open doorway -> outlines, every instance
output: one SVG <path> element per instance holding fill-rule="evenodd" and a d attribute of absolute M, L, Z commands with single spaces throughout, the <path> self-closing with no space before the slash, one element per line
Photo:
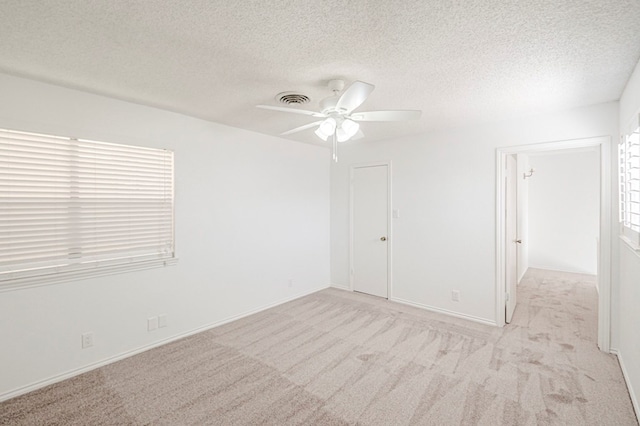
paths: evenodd
<path fill-rule="evenodd" d="M 599 194 L 597 225 L 597 237 L 592 242 L 595 247 L 595 262 L 585 261 L 583 255 L 578 262 L 575 256 L 555 261 L 569 263 L 575 272 L 584 273 L 597 272 L 598 300 L 598 345 L 601 350 L 609 353 L 610 345 L 610 254 L 611 218 L 610 214 L 611 190 L 610 137 L 593 138 L 504 148 L 497 149 L 497 223 L 496 242 L 497 246 L 496 287 L 496 316 L 498 325 L 505 325 L 506 315 L 516 305 L 515 294 L 511 294 L 509 277 L 517 275 L 517 280 L 521 279 L 527 267 L 527 263 L 531 257 L 527 250 L 531 250 L 531 245 L 518 252 L 515 266 L 512 246 L 525 239 L 529 242 L 529 238 L 524 229 L 529 226 L 521 220 L 518 226 L 518 234 L 516 238 L 508 232 L 509 216 L 508 178 L 513 175 L 509 168 L 510 159 L 520 159 L 515 176 L 521 178 L 531 173 L 529 165 L 533 159 L 577 150 L 587 152 L 593 152 L 599 156 L 598 164 L 599 168 L 598 178 Z M 534 257 L 534 261 L 545 268 L 545 262 L 553 262 L 540 256 Z M 546 263 L 550 269 L 566 269 L 566 267 L 553 267 L 554 263 Z M 550 242 L 546 241 L 542 245 L 537 244 L 538 249 Z M 566 244 L 579 244 L 569 240 Z M 523 203 L 523 197 L 519 197 L 518 202 Z M 556 247 L 560 250 L 566 250 L 566 247 Z"/>

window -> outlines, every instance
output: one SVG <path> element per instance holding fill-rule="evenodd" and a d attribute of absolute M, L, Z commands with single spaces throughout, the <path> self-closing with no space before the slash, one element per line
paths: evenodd
<path fill-rule="evenodd" d="M 4 130 L 0 130 L 0 289 L 58 280 L 78 276 L 89 276 L 162 264 L 174 259 L 173 178 L 173 155 L 171 151 Z"/>
<path fill-rule="evenodd" d="M 640 115 L 635 117 L 628 130 L 622 138 L 619 148 L 619 165 L 620 221 L 622 229 L 621 233 L 625 240 L 630 243 L 636 249 L 640 248 Z"/>

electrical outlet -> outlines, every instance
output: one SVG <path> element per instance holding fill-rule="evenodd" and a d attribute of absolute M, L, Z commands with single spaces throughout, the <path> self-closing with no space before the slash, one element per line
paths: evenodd
<path fill-rule="evenodd" d="M 459 290 L 453 290 L 451 295 L 452 301 L 458 302 L 460 299 L 460 294 Z"/>
<path fill-rule="evenodd" d="M 294 281 L 293 279 L 289 279 L 288 283 L 288 287 L 291 288 L 293 287 Z"/>
<path fill-rule="evenodd" d="M 165 314 L 163 314 L 158 316 L 158 328 L 162 328 L 167 327 L 167 315 Z"/>
<path fill-rule="evenodd" d="M 149 318 L 148 319 L 148 331 L 152 331 L 157 329 L 158 327 L 158 317 L 151 317 Z"/>
<path fill-rule="evenodd" d="M 82 348 L 85 349 L 93 346 L 94 342 L 93 337 L 93 332 L 86 332 L 81 335 Z"/>

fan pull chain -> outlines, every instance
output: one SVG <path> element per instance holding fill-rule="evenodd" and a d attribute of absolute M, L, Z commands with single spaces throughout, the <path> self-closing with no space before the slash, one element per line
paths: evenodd
<path fill-rule="evenodd" d="M 338 161 L 337 149 L 338 149 L 337 135 L 337 131 L 334 131 L 333 135 L 332 136 L 332 155 L 333 161 L 337 163 Z"/>

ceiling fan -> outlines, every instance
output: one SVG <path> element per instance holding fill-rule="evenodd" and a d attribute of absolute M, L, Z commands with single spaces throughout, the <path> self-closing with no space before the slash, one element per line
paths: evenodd
<path fill-rule="evenodd" d="M 284 136 L 315 127 L 315 134 L 325 142 L 331 138 L 333 149 L 333 159 L 337 162 L 337 143 L 358 139 L 364 136 L 358 122 L 375 121 L 402 121 L 418 119 L 422 112 L 418 110 L 398 110 L 354 112 L 367 98 L 376 86 L 360 81 L 355 81 L 339 96 L 344 87 L 344 80 L 330 80 L 329 89 L 333 91 L 334 95 L 320 101 L 321 112 L 300 109 L 265 105 L 256 105 L 259 108 L 306 115 L 322 119 L 293 129 L 280 134 Z"/>

